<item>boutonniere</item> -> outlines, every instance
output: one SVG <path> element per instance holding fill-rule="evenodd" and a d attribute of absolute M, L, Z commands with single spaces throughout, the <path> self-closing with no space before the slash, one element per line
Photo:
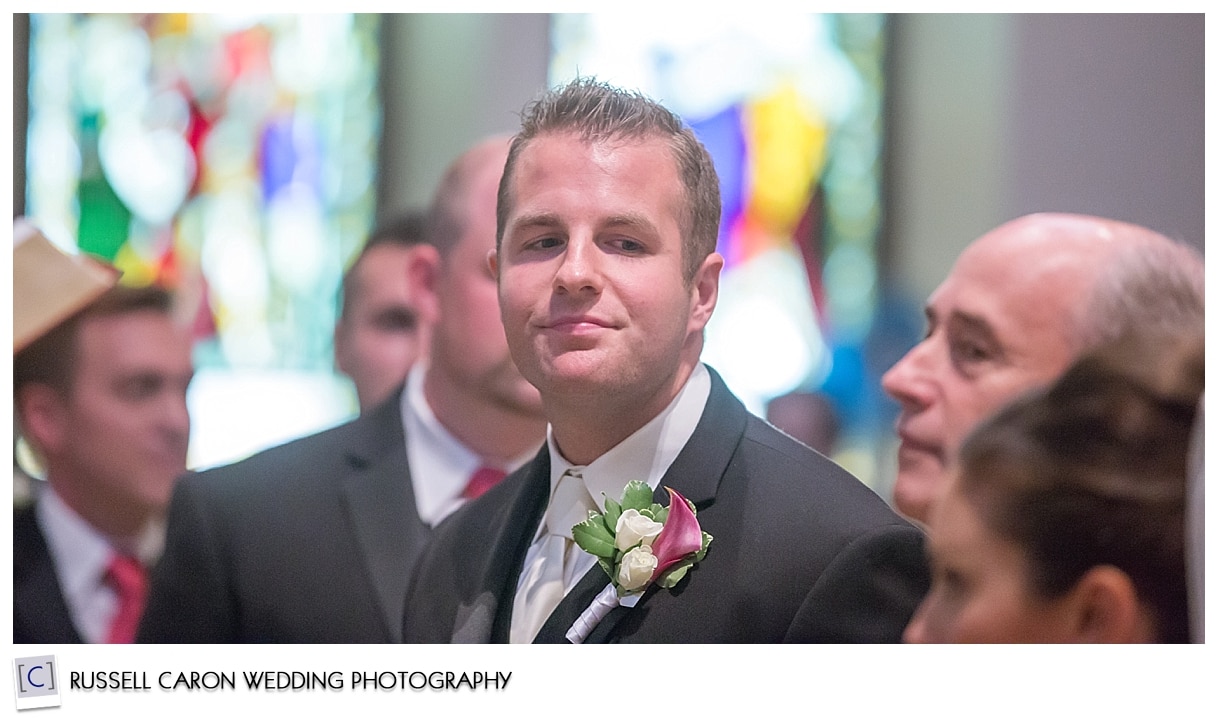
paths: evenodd
<path fill-rule="evenodd" d="M 609 576 L 610 584 L 576 622 L 566 636 L 573 642 L 581 642 L 605 614 L 617 605 L 633 606 L 652 582 L 667 590 L 676 587 L 692 566 L 704 558 L 713 537 L 700 529 L 694 505 L 671 488 L 666 488 L 671 498 L 668 508 L 652 502 L 652 489 L 642 481 L 631 481 L 625 488 L 620 503 L 606 496 L 604 513 L 590 511 L 587 519 L 572 527 L 572 537 L 580 548 L 596 557 L 599 565 Z"/>
<path fill-rule="evenodd" d="M 652 502 L 652 489 L 642 481 L 631 481 L 625 488 L 620 502 L 606 497 L 604 513 L 589 510 L 589 517 L 572 528 L 572 536 L 581 549 L 596 556 L 601 567 L 609 576 L 620 597 L 641 593 L 654 581 L 664 588 L 672 588 L 684 577 L 691 566 L 704 558 L 712 537 L 700 528 L 693 504 L 672 489 L 666 488 L 670 495 L 670 504 L 667 508 Z"/>

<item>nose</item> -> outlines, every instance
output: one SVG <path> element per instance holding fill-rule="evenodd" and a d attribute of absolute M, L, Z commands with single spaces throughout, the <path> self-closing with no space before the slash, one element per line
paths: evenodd
<path fill-rule="evenodd" d="M 584 292 L 599 293 L 602 287 L 602 280 L 600 270 L 600 253 L 594 241 L 589 238 L 571 237 L 563 253 L 560 266 L 554 276 L 554 288 L 556 292 L 574 294 Z"/>
<path fill-rule="evenodd" d="M 921 409 L 929 405 L 933 400 L 932 371 L 932 358 L 933 352 L 932 339 L 928 337 L 912 348 L 882 376 L 881 385 L 885 392 L 905 408 Z"/>

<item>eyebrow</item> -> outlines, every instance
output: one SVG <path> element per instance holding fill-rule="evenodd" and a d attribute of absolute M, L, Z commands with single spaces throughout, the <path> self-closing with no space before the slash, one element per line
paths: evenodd
<path fill-rule="evenodd" d="M 536 227 L 547 228 L 561 226 L 562 223 L 557 214 L 549 212 L 529 214 L 522 215 L 512 222 L 507 231 L 519 231 L 525 229 Z"/>
<path fill-rule="evenodd" d="M 541 212 L 539 213 L 522 215 L 510 224 L 510 231 L 518 231 L 530 228 L 549 228 L 560 227 L 565 224 L 558 214 L 550 212 Z M 657 232 L 655 226 L 644 214 L 635 212 L 626 212 L 609 216 L 597 224 L 602 228 L 623 227 L 635 227 L 653 233 Z"/>
<path fill-rule="evenodd" d="M 405 319 L 414 322 L 417 317 L 417 311 L 414 307 L 398 304 L 393 304 L 395 305 L 380 307 L 373 312 L 373 316 L 379 319 L 389 318 L 396 319 Z"/>
<path fill-rule="evenodd" d="M 627 213 L 610 216 L 602 225 L 609 227 L 624 226 L 635 227 L 649 231 L 654 232 L 655 228 L 652 222 L 644 214 L 633 212 L 627 212 Z"/>
<path fill-rule="evenodd" d="M 993 343 L 998 344 L 998 338 L 991 323 L 979 316 L 954 309 L 949 315 L 947 320 L 950 325 L 957 329 L 972 332 Z"/>
<path fill-rule="evenodd" d="M 957 309 L 953 309 L 949 312 L 945 322 L 957 328 L 981 334 L 990 339 L 997 341 L 997 335 L 991 323 L 979 315 Z M 932 304 L 926 304 L 923 309 L 924 317 L 928 325 L 932 327 L 937 325 L 938 316 Z"/>
<path fill-rule="evenodd" d="M 151 368 L 142 366 L 131 368 L 124 368 L 112 377 L 113 385 L 118 386 L 129 385 L 135 383 L 171 383 L 184 378 L 188 384 L 193 380 L 197 373 L 193 368 L 188 373 L 179 373 L 172 371 L 165 371 L 159 368 Z"/>

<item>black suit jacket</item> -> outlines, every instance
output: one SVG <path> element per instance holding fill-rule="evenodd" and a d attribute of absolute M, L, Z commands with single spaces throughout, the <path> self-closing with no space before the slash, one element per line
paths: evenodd
<path fill-rule="evenodd" d="M 201 642 L 355 643 L 399 641 L 402 632 L 401 611 L 409 572 L 431 532 L 417 515 L 407 460 L 398 391 L 389 401 L 344 425 L 267 450 L 238 463 L 183 477 L 175 489 L 169 512 L 165 552 L 153 572 L 150 594 L 139 634 L 139 642 L 170 643 Z"/>
<path fill-rule="evenodd" d="M 895 514 L 879 496 L 834 463 L 749 413 L 712 370 L 712 392 L 696 430 L 661 481 L 654 495 L 660 504 L 669 502 L 663 486 L 670 486 L 695 503 L 700 525 L 715 538 L 705 558 L 671 591 L 651 586 L 634 608 L 615 608 L 594 630 L 586 642 L 896 642 L 929 584 L 921 531 Z M 404 640 L 411 642 L 507 642 L 514 594 L 526 551 L 546 507 L 550 477 L 549 455 L 544 447 L 533 461 L 441 524 L 415 573 L 407 600 Z M 565 642 L 565 632 L 609 580 L 600 567 L 595 565 L 557 607 L 538 635 L 537 642 Z"/>
<path fill-rule="evenodd" d="M 75 627 L 61 589 L 52 559 L 35 515 L 34 504 L 14 509 L 14 517 L 13 643 L 81 643 L 82 639 Z"/>

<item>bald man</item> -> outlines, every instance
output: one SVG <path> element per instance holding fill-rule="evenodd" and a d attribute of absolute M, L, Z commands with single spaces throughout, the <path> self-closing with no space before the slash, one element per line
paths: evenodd
<path fill-rule="evenodd" d="M 1203 260 L 1195 250 L 1143 227 L 1093 216 L 1062 214 L 1033 214 L 1007 222 L 969 244 L 926 304 L 927 335 L 883 376 L 882 386 L 902 407 L 896 426 L 900 444 L 893 501 L 900 512 L 923 523 L 945 478 L 946 468 L 966 435 L 979 421 L 1022 392 L 1051 382 L 1082 352 L 1138 326 L 1201 328 L 1204 322 Z"/>

